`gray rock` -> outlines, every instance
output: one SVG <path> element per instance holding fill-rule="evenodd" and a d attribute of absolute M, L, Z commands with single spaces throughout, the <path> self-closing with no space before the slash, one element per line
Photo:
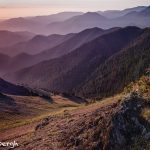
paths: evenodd
<path fill-rule="evenodd" d="M 150 132 L 146 133 L 148 134 L 145 134 L 144 138 L 147 140 L 150 140 Z"/>

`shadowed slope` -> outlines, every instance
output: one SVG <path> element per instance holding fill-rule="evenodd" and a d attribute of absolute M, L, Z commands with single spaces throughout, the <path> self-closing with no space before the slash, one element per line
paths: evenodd
<path fill-rule="evenodd" d="M 115 55 L 111 57 L 103 64 L 99 66 L 96 70 L 81 86 L 76 89 L 78 94 L 87 97 L 96 97 L 107 96 L 121 91 L 128 84 L 133 81 L 134 81 L 140 77 L 144 73 L 146 68 L 148 68 L 150 61 L 150 30 L 146 29 L 144 33 L 133 43 L 128 47 L 124 49 Z"/>

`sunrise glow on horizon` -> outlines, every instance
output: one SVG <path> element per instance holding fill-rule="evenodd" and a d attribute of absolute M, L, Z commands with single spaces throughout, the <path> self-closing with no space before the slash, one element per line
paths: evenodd
<path fill-rule="evenodd" d="M 47 15 L 52 14 L 60 12 L 69 11 L 80 11 L 85 12 L 90 11 L 109 10 L 119 10 L 123 9 L 128 8 L 139 6 L 146 6 L 150 5 L 150 0 L 127 0 L 123 2 L 122 0 L 21 0 L 23 1 L 17 0 L 1 0 L 0 3 L 0 19 L 4 19 L 8 18 L 19 17 L 32 16 Z"/>

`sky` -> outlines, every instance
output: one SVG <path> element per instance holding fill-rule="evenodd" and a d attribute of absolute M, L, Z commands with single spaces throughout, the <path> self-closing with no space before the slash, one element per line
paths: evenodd
<path fill-rule="evenodd" d="M 127 8 L 129 8 L 137 6 L 146 6 L 150 5 L 150 0 L 0 0 L 0 19 L 12 18 L 13 17 L 33 16 L 42 15 L 46 15 L 59 12 L 66 11 L 80 11 L 85 12 L 89 11 L 108 10 L 119 10 Z"/>

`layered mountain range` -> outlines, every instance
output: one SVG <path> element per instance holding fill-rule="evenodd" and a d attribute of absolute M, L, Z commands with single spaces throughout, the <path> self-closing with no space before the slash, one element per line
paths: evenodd
<path fill-rule="evenodd" d="M 115 150 L 126 149 L 124 150 L 142 149 L 149 150 L 150 130 L 150 103 L 149 99 L 150 95 L 150 7 L 142 6 L 121 10 L 115 10 L 91 12 L 66 12 L 45 16 L 14 18 L 0 21 L 0 141 L 16 141 L 20 145 L 15 149 L 33 149 L 72 150 L 76 149 L 97 150 Z"/>
<path fill-rule="evenodd" d="M 139 7 L 132 8 L 119 11 L 114 10 L 101 12 L 102 11 L 94 12 L 89 12 L 85 13 L 79 12 L 69 12 L 59 13 L 54 15 L 44 16 L 30 17 L 20 18 L 16 18 L 5 20 L 0 22 L 0 28 L 1 30 L 22 31 L 27 31 L 40 34 L 47 34 L 45 35 L 54 34 L 63 34 L 72 33 L 77 32 L 76 33 L 86 29 L 86 28 L 90 28 L 97 27 L 106 29 L 114 27 L 121 27 L 130 26 L 132 25 L 144 28 L 145 27 L 149 27 L 150 23 L 150 15 L 149 11 L 150 7 L 139 6 Z"/>
<path fill-rule="evenodd" d="M 149 29 L 142 29 L 135 27 L 127 27 L 123 28 L 115 28 L 108 30 L 104 30 L 96 28 L 84 31 L 80 33 L 75 35 L 71 38 L 59 46 L 43 52 L 39 54 L 42 58 L 42 54 L 46 54 L 44 58 L 48 59 L 34 64 L 33 66 L 21 69 L 17 71 L 12 72 L 11 69 L 14 68 L 10 66 L 10 72 L 4 75 L 4 78 L 10 81 L 15 83 L 26 84 L 32 87 L 41 88 L 47 89 L 51 91 L 56 91 L 69 93 L 74 94 L 78 96 L 89 97 L 102 97 L 107 95 L 111 95 L 120 91 L 128 84 L 133 81 L 140 77 L 148 66 L 150 61 L 149 54 L 149 39 L 150 33 Z M 77 41 L 74 49 L 71 49 L 74 43 L 70 44 L 80 35 L 90 35 L 91 40 L 85 40 L 82 44 L 81 40 Z M 30 66 L 30 57 L 26 57 L 26 59 L 21 58 L 21 55 L 13 58 L 20 58 L 15 60 L 15 64 L 20 64 L 27 60 Z M 52 57 L 53 52 L 58 54 L 57 58 Z M 38 57 L 38 55 L 34 55 L 31 59 L 33 62 L 34 58 Z M 94 35 L 93 39 L 91 35 Z M 129 67 L 132 68 L 130 71 Z M 131 57 L 134 55 L 136 57 Z M 13 66 L 13 63 L 10 64 Z"/>
<path fill-rule="evenodd" d="M 73 51 L 82 45 L 98 37 L 116 30 L 119 28 L 114 28 L 106 30 L 101 29 L 97 28 L 93 28 L 91 29 L 87 29 L 81 32 L 76 34 L 58 35 L 51 35 L 47 37 L 37 35 L 32 39 L 25 42 L 18 43 L 13 46 L 1 49 L 1 51 L 5 54 L 1 54 L 2 59 L 1 60 L 1 73 L 11 72 L 20 69 L 31 66 L 40 62 L 54 58 L 56 58 L 69 53 Z M 38 50 L 42 52 L 38 53 Z"/>
<path fill-rule="evenodd" d="M 24 84 L 31 87 L 42 88 L 52 91 L 64 92 L 77 95 L 77 96 L 90 97 L 101 97 L 114 94 L 122 90 L 126 85 L 140 77 L 148 65 L 149 61 L 149 46 L 148 44 L 149 28 L 142 28 L 149 26 L 149 11 L 150 7 L 141 6 L 120 11 L 90 12 L 85 13 L 77 12 L 60 13 L 55 15 L 21 18 L 15 18 L 1 22 L 0 29 L 2 24 L 9 29 L 9 25 L 13 24 L 12 28 L 21 26 L 21 30 L 13 32 L 11 31 L 1 31 L 0 36 L 3 37 L 0 42 L 1 43 L 0 50 L 0 71 L 1 77 L 14 83 Z M 52 33 L 60 33 L 58 34 L 45 35 L 39 34 L 33 30 L 34 33 L 29 32 L 33 23 L 37 28 L 40 23 L 48 31 L 47 34 Z M 137 52 L 135 59 L 132 59 L 133 63 L 130 60 L 130 55 L 135 48 Z M 136 69 L 135 73 L 130 74 L 128 67 L 132 64 L 133 66 L 133 71 Z M 113 87 L 116 78 L 119 78 L 118 85 Z M 27 30 L 22 32 L 24 25 Z M 142 46 L 148 47 L 141 50 Z M 139 61 L 139 65 L 133 62 Z M 114 72 L 109 70 L 113 68 Z M 137 25 L 135 26 L 127 26 L 129 25 Z M 125 65 L 124 64 L 126 60 L 128 60 Z"/>

